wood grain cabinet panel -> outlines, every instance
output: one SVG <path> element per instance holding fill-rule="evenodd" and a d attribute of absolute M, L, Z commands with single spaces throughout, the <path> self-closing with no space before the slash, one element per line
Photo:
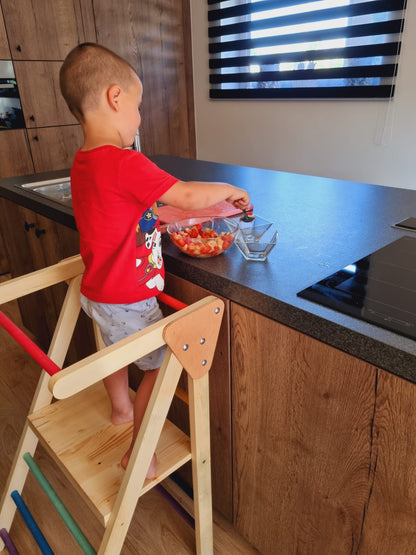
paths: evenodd
<path fill-rule="evenodd" d="M 84 27 L 83 11 L 87 22 L 91 21 L 92 4 L 91 0 L 43 0 L 39 2 L 33 2 L 29 0 L 2 0 L 2 8 L 10 42 L 11 53 L 14 60 L 63 60 L 71 48 L 87 39 L 91 40 L 91 34 L 90 25 Z"/>
<path fill-rule="evenodd" d="M 144 89 L 141 111 L 143 116 L 140 131 L 143 152 L 149 156 L 155 154 L 167 154 L 188 157 L 195 157 L 195 140 L 193 110 L 193 90 L 191 70 L 192 66 L 189 15 L 189 1 L 166 0 L 138 2 L 133 0 L 123 0 L 117 3 L 108 1 L 96 2 L 94 6 L 97 40 L 101 44 L 113 50 L 130 62 L 142 80 Z"/>
<path fill-rule="evenodd" d="M 4 21 L 1 9 L 0 10 L 0 59 L 6 60 L 10 59 L 11 56 L 7 38 L 6 31 L 4 23 Z"/>
<path fill-rule="evenodd" d="M 79 253 L 79 236 L 77 232 L 3 198 L 0 201 L 0 230 L 2 234 L 12 277 L 17 277 L 56 263 L 65 258 Z M 35 336 L 38 343 L 44 350 L 48 349 L 67 288 L 66 284 L 59 284 L 51 288 L 20 298 L 19 303 L 23 323 Z M 93 352 L 95 348 L 90 320 L 82 314 L 76 330 L 75 336 L 70 348 L 68 360 L 75 361 Z"/>
<path fill-rule="evenodd" d="M 231 408 L 230 354 L 229 317 L 229 301 L 225 300 L 226 311 L 222 323 L 213 364 L 209 374 L 210 388 L 211 452 L 213 503 L 215 509 L 221 513 L 230 521 L 232 520 L 232 473 Z M 167 274 L 166 279 L 165 292 L 187 304 L 190 304 L 211 294 L 209 291 L 171 274 Z M 186 431 L 188 423 L 187 408 L 181 400 L 175 399 L 170 415 L 170 418 Z M 190 473 L 183 476 L 191 485 L 191 478 Z M 186 388 L 186 379 L 182 385 Z"/>
<path fill-rule="evenodd" d="M 36 61 L 15 61 L 14 67 L 27 128 L 76 124 L 77 121 L 69 110 L 61 94 L 59 84 L 59 72 L 62 62 Z"/>
<path fill-rule="evenodd" d="M 34 174 L 34 169 L 27 134 L 24 129 L 9 129 L 0 131 L 0 178 L 10 177 L 16 175 Z"/>
<path fill-rule="evenodd" d="M 32 211 L 1 198 L 1 227 L 5 242 L 5 246 L 10 264 L 11 276 L 16 277 L 47 266 L 46 253 L 44 246 L 45 242 L 50 242 L 50 236 L 53 232 L 54 223 L 50 220 L 40 221 L 41 217 Z M 34 333 L 42 348 L 47 349 L 56 323 L 56 308 L 54 299 L 51 289 L 49 289 L 21 298 L 19 304 L 24 324 L 28 329 Z M 55 250 L 55 263 L 59 260 L 61 253 Z M 67 233 L 72 231 L 66 228 Z M 49 253 L 50 258 L 53 253 Z"/>
<path fill-rule="evenodd" d="M 162 153 L 192 158 L 196 153 L 194 118 L 190 17 L 190 0 L 169 0 L 136 2 L 132 0 L 122 0 L 116 3 L 105 0 L 93 4 L 92 0 L 45 0 L 35 3 L 28 0 L 2 0 L 1 5 L 5 27 L 4 33 L 0 27 L 0 50 L 5 47 L 8 39 L 13 60 L 34 163 L 34 172 L 68 167 L 72 164 L 73 141 L 77 140 L 72 130 L 64 129 L 70 126 L 75 129 L 75 121 L 59 92 L 59 69 L 68 52 L 77 44 L 85 41 L 98 42 L 116 51 L 131 63 L 143 80 L 145 93 L 142 107 L 143 121 L 141 128 L 141 140 L 143 152 L 148 155 Z M 71 155 L 66 157 L 60 144 L 60 137 L 56 130 L 60 125 L 63 129 L 60 136 L 68 138 L 68 151 Z M 39 128 L 55 128 L 55 131 L 41 132 Z M 58 135 L 49 142 L 47 135 Z M 16 171 L 15 176 L 23 172 Z"/>
<path fill-rule="evenodd" d="M 415 552 L 416 488 L 414 465 L 416 458 L 415 424 L 416 387 L 349 355 L 235 304 L 231 303 L 234 472 L 234 523 L 238 531 L 264 555 L 279 553 L 338 554 L 390 555 Z"/>
<path fill-rule="evenodd" d="M 71 126 L 65 126 L 45 128 L 29 129 L 28 134 L 32 152 L 35 171 L 36 173 L 53 170 L 65 169 L 71 167 L 76 152 L 83 143 L 83 136 L 81 128 L 78 124 Z"/>
<path fill-rule="evenodd" d="M 382 555 L 398 554 L 403 555 L 413 555 L 416 551 L 416 478 L 415 471 L 416 449 L 416 386 L 383 370 L 379 370 L 376 390 L 377 398 L 373 429 L 373 440 L 371 454 L 372 463 L 370 476 L 372 481 L 371 495 L 366 505 L 363 531 L 360 544 L 359 554 L 371 555 L 375 553 Z"/>
<path fill-rule="evenodd" d="M 10 270 L 8 261 L 7 256 L 5 250 L 3 237 L 1 231 L 0 232 L 0 276 L 11 273 L 10 272 Z"/>

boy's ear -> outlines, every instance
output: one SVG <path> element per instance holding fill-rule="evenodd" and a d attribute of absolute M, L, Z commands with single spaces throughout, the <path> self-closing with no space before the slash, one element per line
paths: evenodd
<path fill-rule="evenodd" d="M 107 100 L 111 108 L 112 108 L 116 111 L 120 110 L 119 109 L 119 104 L 121 92 L 121 87 L 118 85 L 111 85 L 107 91 Z"/>

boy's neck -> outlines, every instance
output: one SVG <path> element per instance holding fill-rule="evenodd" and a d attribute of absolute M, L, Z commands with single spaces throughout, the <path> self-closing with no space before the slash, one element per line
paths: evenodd
<path fill-rule="evenodd" d="M 119 144 L 115 144 L 115 142 L 102 140 L 100 141 L 84 141 L 84 143 L 81 147 L 80 150 L 85 151 L 92 150 L 100 147 L 107 146 L 113 146 L 117 148 L 122 148 Z"/>
<path fill-rule="evenodd" d="M 109 122 L 107 118 L 100 118 L 96 117 L 94 118 L 90 118 L 85 122 L 81 124 L 84 137 L 84 144 L 82 145 L 81 150 L 91 150 L 103 146 L 114 146 L 119 148 L 123 148 L 121 137 L 117 129 Z M 104 125 L 103 121 L 107 121 Z"/>
<path fill-rule="evenodd" d="M 84 130 L 84 142 L 80 150 L 91 150 L 99 147 L 106 146 L 113 146 L 119 148 L 123 148 L 119 137 L 115 134 L 108 133 L 104 134 L 100 132 L 101 133 L 89 133 Z"/>

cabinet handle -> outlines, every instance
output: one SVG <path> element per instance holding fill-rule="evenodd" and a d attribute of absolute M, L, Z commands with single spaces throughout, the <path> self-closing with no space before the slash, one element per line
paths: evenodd
<path fill-rule="evenodd" d="M 35 230 L 35 234 L 37 238 L 40 238 L 41 235 L 46 233 L 46 230 L 44 229 L 40 229 L 36 228 Z"/>
<path fill-rule="evenodd" d="M 22 50 L 21 46 L 19 44 L 16 48 L 17 51 L 21 52 Z"/>
<path fill-rule="evenodd" d="M 39 142 L 39 138 L 36 134 L 33 138 L 33 140 L 37 141 L 38 142 Z"/>
<path fill-rule="evenodd" d="M 32 121 L 35 121 L 35 119 L 34 115 L 31 115 L 29 119 Z"/>
<path fill-rule="evenodd" d="M 35 224 L 34 223 L 30 223 L 29 225 L 29 223 L 25 221 L 24 226 L 25 230 L 28 232 L 31 228 L 35 227 Z"/>

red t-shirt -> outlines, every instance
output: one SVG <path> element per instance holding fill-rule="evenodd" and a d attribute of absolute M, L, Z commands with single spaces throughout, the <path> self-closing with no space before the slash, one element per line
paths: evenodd
<path fill-rule="evenodd" d="M 105 146 L 87 151 L 79 150 L 76 154 L 71 172 L 71 185 L 74 215 L 80 236 L 80 250 L 85 266 L 85 270 L 80 291 L 90 300 L 107 303 L 132 303 L 157 295 L 164 285 L 164 273 L 159 222 L 156 209 L 153 205 L 178 179 L 163 171 L 142 154 L 132 150 L 125 150 L 112 146 Z"/>

